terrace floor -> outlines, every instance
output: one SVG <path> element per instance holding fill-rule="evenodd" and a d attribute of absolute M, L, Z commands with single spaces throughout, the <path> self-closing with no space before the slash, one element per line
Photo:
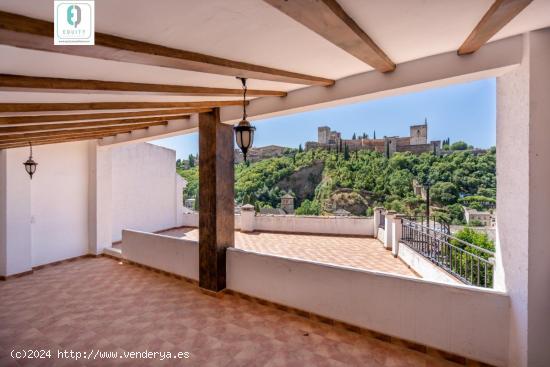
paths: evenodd
<path fill-rule="evenodd" d="M 306 234 L 257 232 L 247 233 L 235 231 L 235 247 L 249 251 L 286 257 L 352 267 L 361 269 L 378 271 L 414 277 L 419 277 L 399 259 L 394 258 L 389 250 L 384 249 L 379 241 L 373 238 L 353 236 L 316 235 Z M 159 234 L 198 241 L 198 228 L 183 227 L 161 232 Z"/>
<path fill-rule="evenodd" d="M 33 274 L 0 283 L 0 366 L 40 365 L 73 366 L 123 365 L 134 366 L 167 365 L 196 366 L 288 366 L 416 366 L 457 366 L 450 362 L 338 327 L 329 325 L 229 294 L 216 297 L 204 294 L 194 285 L 173 277 L 102 257 L 81 259 L 37 270 Z M 78 352 L 151 351 L 190 352 L 190 359 L 148 360 L 141 359 L 91 360 L 57 359 L 57 350 Z M 53 358 L 48 360 L 26 359 L 13 360 L 9 355 L 13 349 L 51 349 Z"/>

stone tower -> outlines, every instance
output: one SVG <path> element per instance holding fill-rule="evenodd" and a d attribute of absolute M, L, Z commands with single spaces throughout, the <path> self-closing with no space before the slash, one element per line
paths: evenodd
<path fill-rule="evenodd" d="M 330 127 L 326 126 L 323 126 L 318 128 L 318 143 L 321 144 L 328 144 L 331 132 L 331 131 Z"/>
<path fill-rule="evenodd" d="M 427 120 L 425 120 L 425 123 L 420 125 L 416 125 L 410 126 L 410 145 L 414 145 L 427 144 L 427 140 L 428 130 Z"/>
<path fill-rule="evenodd" d="M 389 158 L 396 152 L 397 148 L 397 137 L 384 137 L 384 157 Z"/>
<path fill-rule="evenodd" d="M 281 209 L 283 209 L 284 210 L 286 214 L 294 214 L 294 198 L 291 194 L 286 194 L 281 197 Z"/>

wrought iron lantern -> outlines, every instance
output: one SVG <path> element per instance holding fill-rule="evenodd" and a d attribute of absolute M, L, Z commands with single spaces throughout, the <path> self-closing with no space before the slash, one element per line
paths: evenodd
<path fill-rule="evenodd" d="M 249 121 L 247 121 L 246 106 L 246 95 L 247 89 L 246 82 L 246 78 L 236 77 L 241 80 L 243 88 L 243 117 L 237 126 L 234 127 L 235 134 L 236 138 L 236 142 L 238 146 L 241 150 L 243 154 L 244 161 L 246 161 L 247 155 L 248 150 L 252 147 L 254 135 L 255 127 L 250 125 Z"/>
<path fill-rule="evenodd" d="M 25 167 L 26 172 L 28 173 L 31 179 L 36 170 L 38 163 L 35 162 L 32 157 L 32 144 L 33 143 L 29 142 L 30 150 L 30 155 L 27 161 L 26 160 L 23 164 Z"/>

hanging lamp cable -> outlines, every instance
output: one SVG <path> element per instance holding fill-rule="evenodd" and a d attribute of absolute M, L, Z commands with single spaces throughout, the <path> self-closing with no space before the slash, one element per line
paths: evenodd
<path fill-rule="evenodd" d="M 236 77 L 241 80 L 242 84 L 243 92 L 243 120 L 246 120 L 247 116 L 246 109 L 246 102 L 247 86 L 246 84 L 247 78 L 240 77 Z"/>

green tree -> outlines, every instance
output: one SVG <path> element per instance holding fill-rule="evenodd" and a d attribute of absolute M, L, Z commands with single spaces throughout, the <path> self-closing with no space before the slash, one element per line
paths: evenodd
<path fill-rule="evenodd" d="M 195 167 L 195 159 L 193 155 L 191 153 L 188 158 L 189 166 L 191 168 Z"/>
<path fill-rule="evenodd" d="M 495 252 L 495 246 L 486 233 L 480 232 L 468 227 L 467 227 L 454 234 L 454 238 L 455 237 L 465 242 L 470 243 L 487 250 Z M 456 246 L 464 249 L 466 246 L 458 241 L 451 240 L 451 243 Z"/>
<path fill-rule="evenodd" d="M 468 144 L 462 141 L 458 141 L 450 145 L 450 150 L 464 150 L 468 149 Z"/>
<path fill-rule="evenodd" d="M 356 135 L 357 134 L 353 133 L 352 140 L 356 140 Z"/>
<path fill-rule="evenodd" d="M 199 179 L 198 167 L 194 167 L 186 170 L 180 170 L 179 173 L 187 182 L 186 186 L 183 192 L 184 196 L 184 199 L 194 198 L 198 195 Z"/>
<path fill-rule="evenodd" d="M 302 145 L 300 143 L 298 150 L 299 153 L 302 153 L 303 151 Z"/>
<path fill-rule="evenodd" d="M 320 215 L 321 210 L 318 202 L 314 200 L 312 201 L 305 199 L 301 204 L 295 211 L 295 214 L 300 215 Z"/>
<path fill-rule="evenodd" d="M 459 197 L 458 192 L 456 185 L 450 182 L 438 182 L 432 186 L 430 190 L 431 199 L 436 203 L 443 205 L 450 205 L 456 203 Z"/>
<path fill-rule="evenodd" d="M 347 144 L 345 144 L 344 149 L 344 160 L 348 161 L 350 158 L 349 148 Z"/>

